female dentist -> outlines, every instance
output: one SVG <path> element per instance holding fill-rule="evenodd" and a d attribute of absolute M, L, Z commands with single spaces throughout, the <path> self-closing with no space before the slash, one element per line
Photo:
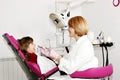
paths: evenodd
<path fill-rule="evenodd" d="M 74 16 L 76 17 L 72 17 L 68 22 L 69 30 L 68 28 L 69 34 L 69 36 L 74 38 L 76 41 L 76 42 L 72 47 L 72 48 L 69 53 L 62 57 L 63 56 L 58 55 L 58 53 L 57 53 L 53 50 L 52 50 L 49 52 L 47 52 L 45 48 L 43 48 L 45 49 L 41 48 L 41 52 L 49 57 L 54 60 L 58 61 L 59 65 L 58 63 L 58 66 L 60 70 L 66 72 L 64 73 L 70 74 L 76 71 L 80 71 L 85 70 L 89 68 L 96 67 L 98 66 L 98 60 L 95 56 L 93 46 L 91 42 L 87 36 L 88 30 L 88 26 L 86 20 L 81 16 Z M 78 79 L 81 80 L 87 80 L 85 79 Z"/>

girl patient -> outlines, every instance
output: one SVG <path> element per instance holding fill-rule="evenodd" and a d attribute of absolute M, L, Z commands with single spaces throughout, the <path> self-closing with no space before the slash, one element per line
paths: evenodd
<path fill-rule="evenodd" d="M 37 63 L 37 55 L 35 53 L 35 44 L 33 43 L 33 39 L 31 37 L 27 36 L 28 37 L 23 37 L 23 38 L 18 40 L 19 44 L 19 48 L 24 54 L 27 60 L 33 62 Z"/>
<path fill-rule="evenodd" d="M 27 36 L 25 37 L 24 37 L 20 39 L 18 39 L 19 45 L 20 50 L 23 52 L 27 60 L 38 64 L 40 67 L 42 73 L 45 73 L 50 70 L 56 66 L 54 62 L 45 57 L 35 53 L 36 52 L 35 47 L 35 46 L 34 42 L 32 38 L 28 36 Z"/>

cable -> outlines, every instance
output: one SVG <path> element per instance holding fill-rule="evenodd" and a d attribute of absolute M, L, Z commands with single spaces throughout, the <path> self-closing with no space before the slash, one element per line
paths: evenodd
<path fill-rule="evenodd" d="M 105 43 L 102 43 L 101 45 L 102 49 L 103 61 L 103 66 L 105 66 L 109 65 L 109 59 L 107 46 Z M 104 47 L 106 51 L 106 60 L 105 62 L 105 58 L 104 54 L 105 56 L 104 51 Z M 110 77 L 108 77 L 107 80 L 110 80 Z M 105 80 L 104 77 L 103 80 Z"/>
<path fill-rule="evenodd" d="M 108 52 L 107 46 L 104 46 L 106 51 L 106 67 L 109 63 Z"/>
<path fill-rule="evenodd" d="M 65 46 L 66 52 L 69 53 L 69 50 L 67 46 Z"/>
<path fill-rule="evenodd" d="M 109 63 L 109 61 L 108 52 L 107 45 L 104 46 L 104 47 L 106 51 L 106 67 Z M 108 77 L 108 80 L 110 80 L 110 77 Z"/>
<path fill-rule="evenodd" d="M 64 30 L 62 30 L 62 37 L 63 41 L 62 39 L 62 44 L 66 43 L 64 41 Z"/>
<path fill-rule="evenodd" d="M 103 67 L 105 63 L 104 51 L 104 47 L 102 45 L 102 50 L 103 62 Z"/>

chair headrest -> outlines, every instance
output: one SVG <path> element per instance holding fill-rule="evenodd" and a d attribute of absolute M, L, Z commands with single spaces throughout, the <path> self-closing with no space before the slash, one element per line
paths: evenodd
<path fill-rule="evenodd" d="M 12 36 L 7 33 L 5 33 L 5 35 L 9 41 L 10 43 L 16 50 L 22 59 L 25 60 L 26 59 L 23 52 L 20 50 L 19 51 L 19 46 L 18 48 L 19 44 L 18 41 Z"/>

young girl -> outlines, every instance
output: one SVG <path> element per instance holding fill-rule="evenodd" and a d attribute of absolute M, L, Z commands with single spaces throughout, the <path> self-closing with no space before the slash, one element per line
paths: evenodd
<path fill-rule="evenodd" d="M 37 55 L 35 53 L 35 44 L 33 43 L 33 39 L 31 37 L 27 36 L 28 37 L 23 37 L 23 38 L 18 40 L 19 44 L 19 47 L 20 49 L 24 54 L 27 60 L 33 62 L 37 63 Z"/>
<path fill-rule="evenodd" d="M 36 49 L 35 51 L 35 45 L 32 38 L 28 36 L 27 36 L 25 37 L 24 37 L 20 39 L 18 39 L 19 45 L 20 50 L 23 52 L 27 60 L 35 63 L 39 65 L 40 68 L 42 73 L 45 73 L 50 70 L 54 68 L 55 66 L 56 68 L 56 64 L 52 61 L 43 56 L 39 55 L 41 54 L 37 54 L 35 53 Z M 56 73 L 56 75 L 59 75 L 59 73 Z"/>

